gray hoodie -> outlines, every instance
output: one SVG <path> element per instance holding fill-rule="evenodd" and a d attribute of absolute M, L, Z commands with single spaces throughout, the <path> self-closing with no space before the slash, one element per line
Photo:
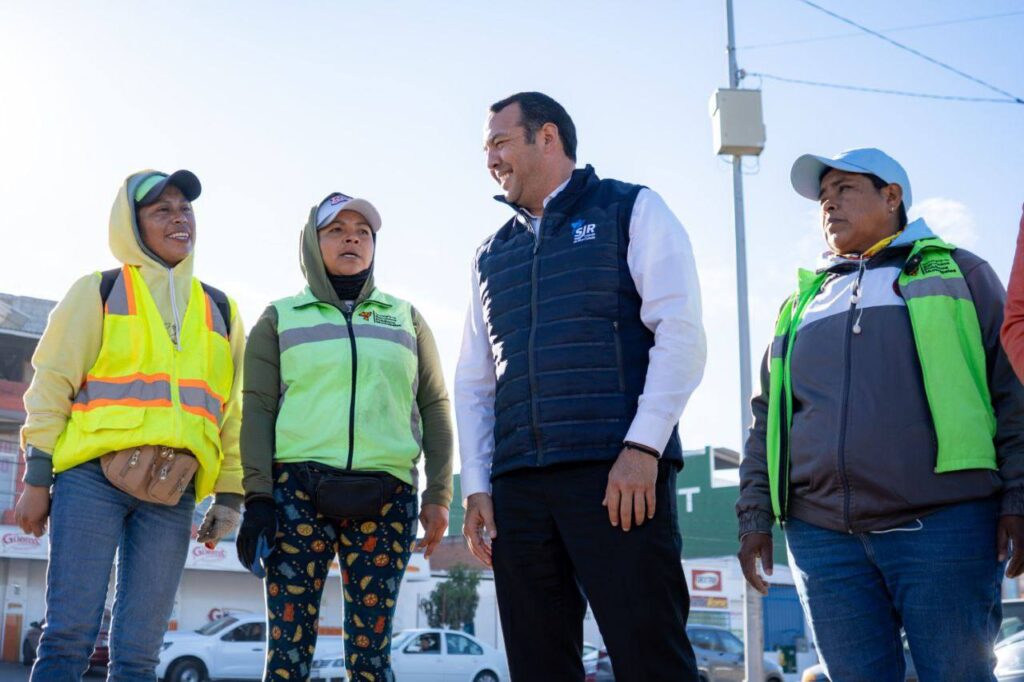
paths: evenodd
<path fill-rule="evenodd" d="M 817 271 L 832 273 L 807 308 L 792 350 L 791 370 L 794 409 L 790 440 L 791 454 L 789 515 L 807 523 L 842 532 L 860 532 L 893 528 L 950 504 L 1002 495 L 1002 514 L 1024 514 L 1024 393 L 999 342 L 1005 290 L 989 264 L 970 252 L 957 248 L 951 255 L 963 273 L 977 310 L 986 354 L 990 394 L 997 421 L 996 444 L 998 471 L 974 470 L 935 474 L 936 440 L 907 309 L 894 284 L 914 242 L 935 236 L 923 220 L 916 220 L 884 250 L 869 259 L 854 261 L 826 253 Z M 766 454 L 769 373 L 767 352 L 761 368 L 761 393 L 752 400 L 753 421 L 741 466 L 741 490 L 737 508 L 740 534 L 769 531 L 774 520 L 770 500 Z M 860 301 L 850 299 L 859 281 Z"/>

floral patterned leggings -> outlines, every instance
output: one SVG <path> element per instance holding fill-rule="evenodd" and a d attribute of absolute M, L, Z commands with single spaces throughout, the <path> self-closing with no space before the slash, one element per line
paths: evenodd
<path fill-rule="evenodd" d="M 316 465 L 301 462 L 275 465 L 274 497 L 277 507 L 278 532 L 275 548 L 268 562 L 265 585 L 268 616 L 268 647 L 264 681 L 302 682 L 308 678 L 316 642 L 321 596 L 331 563 L 337 555 L 341 565 L 344 602 L 344 649 L 349 679 L 364 682 L 395 682 L 390 666 L 390 644 L 392 624 L 398 592 L 416 535 L 417 500 L 415 488 L 394 478 L 395 493 L 374 518 L 333 521 L 318 514 L 313 504 L 313 492 L 320 473 Z"/>

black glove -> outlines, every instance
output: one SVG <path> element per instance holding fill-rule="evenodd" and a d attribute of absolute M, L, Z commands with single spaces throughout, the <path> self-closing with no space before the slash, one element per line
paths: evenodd
<path fill-rule="evenodd" d="M 250 500 L 245 504 L 243 519 L 237 535 L 236 544 L 239 560 L 243 566 L 257 577 L 262 578 L 266 576 L 264 562 L 274 547 L 277 528 L 276 513 L 276 506 L 273 500 L 269 498 L 258 497 Z"/>

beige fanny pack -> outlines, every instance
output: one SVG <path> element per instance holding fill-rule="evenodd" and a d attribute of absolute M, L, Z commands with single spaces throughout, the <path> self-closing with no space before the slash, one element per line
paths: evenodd
<path fill-rule="evenodd" d="M 199 466 L 198 460 L 189 451 L 160 446 L 147 445 L 111 452 L 101 457 L 102 470 L 110 483 L 119 489 L 143 501 L 172 506 L 177 504 Z"/>

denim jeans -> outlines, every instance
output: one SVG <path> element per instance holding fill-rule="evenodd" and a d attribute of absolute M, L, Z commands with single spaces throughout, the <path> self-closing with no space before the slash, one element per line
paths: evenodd
<path fill-rule="evenodd" d="M 154 680 L 158 656 L 186 559 L 195 502 L 192 484 L 175 507 L 142 502 L 109 484 L 97 459 L 56 475 L 50 518 L 50 546 L 46 596 L 46 620 L 31 678 L 35 682 L 60 682 L 80 679 L 87 670 L 103 614 L 111 568 L 117 555 L 116 587 L 109 640 L 110 656 L 108 679 L 121 681 Z"/>
<path fill-rule="evenodd" d="M 905 677 L 905 657 L 899 629 L 905 632 L 920 682 L 995 681 L 993 646 L 1001 621 L 1001 582 L 1004 565 L 997 560 L 996 536 L 999 508 L 995 499 L 951 505 L 904 526 L 889 531 L 849 534 L 827 530 L 793 519 L 786 522 L 785 533 L 796 586 L 829 678 L 836 682 L 902 682 Z"/>

